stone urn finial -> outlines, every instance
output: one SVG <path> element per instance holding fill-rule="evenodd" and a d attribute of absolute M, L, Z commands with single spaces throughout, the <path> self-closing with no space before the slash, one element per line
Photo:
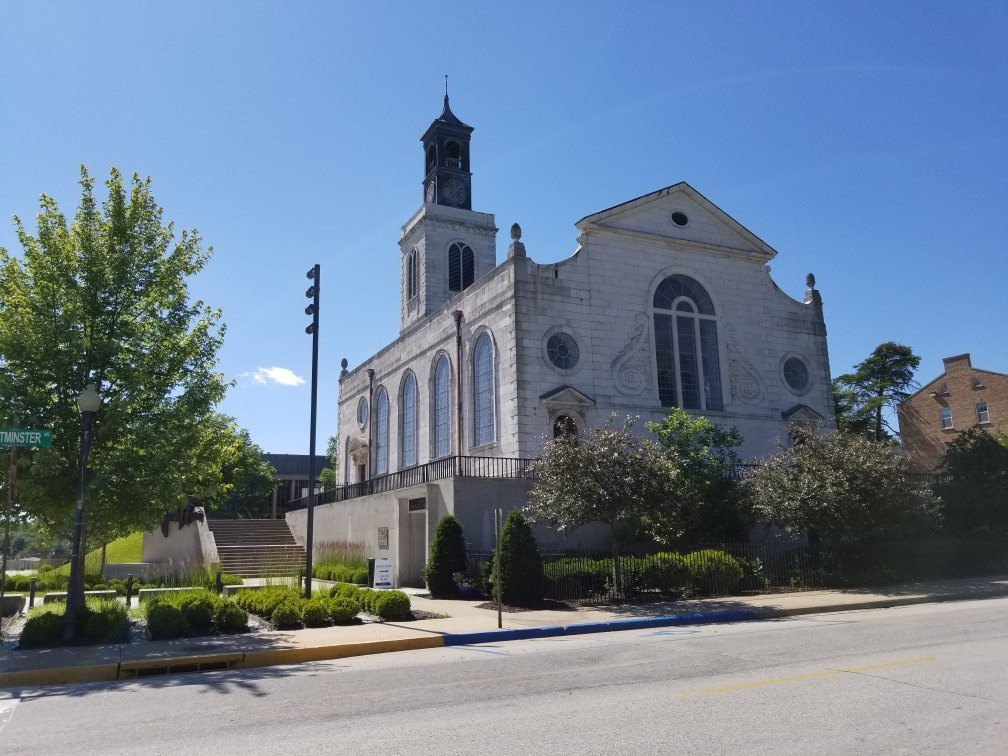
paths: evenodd
<path fill-rule="evenodd" d="M 521 239 L 522 231 L 520 225 L 517 223 L 513 223 L 510 230 L 511 239 L 517 241 Z"/>
<path fill-rule="evenodd" d="M 808 273 L 806 277 L 806 284 L 809 289 L 815 289 L 816 280 L 814 274 Z"/>
<path fill-rule="evenodd" d="M 810 272 L 806 277 L 807 290 L 805 294 L 804 301 L 805 304 L 812 304 L 821 307 L 822 305 L 822 299 L 820 293 L 815 289 L 816 281 L 815 276 Z"/>
<path fill-rule="evenodd" d="M 522 233 L 521 226 L 517 223 L 513 223 L 510 229 L 510 235 L 512 240 L 508 250 L 508 257 L 525 257 L 526 255 L 524 244 L 520 241 Z"/>

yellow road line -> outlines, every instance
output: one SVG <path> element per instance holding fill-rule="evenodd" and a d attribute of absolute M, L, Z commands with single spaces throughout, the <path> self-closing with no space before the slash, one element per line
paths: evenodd
<path fill-rule="evenodd" d="M 850 673 L 862 672 L 904 665 L 933 661 L 935 657 L 919 657 L 851 668 L 831 670 L 823 670 L 797 675 L 706 688 L 679 693 L 682 697 L 739 690 L 791 682 L 801 681 Z"/>

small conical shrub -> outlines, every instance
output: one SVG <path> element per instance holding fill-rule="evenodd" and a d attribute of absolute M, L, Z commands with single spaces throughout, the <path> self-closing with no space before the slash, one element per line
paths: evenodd
<path fill-rule="evenodd" d="M 515 509 L 508 514 L 501 531 L 500 548 L 500 567 L 501 599 L 504 604 L 519 605 L 540 601 L 543 596 L 543 568 L 537 545 L 528 521 L 519 510 Z"/>
<path fill-rule="evenodd" d="M 454 516 L 446 515 L 438 522 L 427 563 L 424 569 L 424 577 L 432 596 L 455 596 L 459 592 L 454 577 L 455 573 L 467 571 L 467 559 L 462 526 Z"/>

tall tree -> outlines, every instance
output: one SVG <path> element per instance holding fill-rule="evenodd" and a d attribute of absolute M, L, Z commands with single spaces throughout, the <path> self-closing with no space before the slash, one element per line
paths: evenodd
<path fill-rule="evenodd" d="M 898 404 L 905 400 L 916 386 L 913 377 L 921 359 L 910 347 L 889 341 L 882 343 L 863 361 L 855 366 L 853 373 L 840 375 L 834 383 L 834 395 L 835 401 L 838 387 L 841 392 L 841 401 L 851 401 L 854 406 L 850 414 L 853 419 L 870 417 L 873 422 L 874 437 L 877 441 L 886 437 L 885 429 L 897 436 L 898 432 L 886 419 L 883 412 L 885 408 L 895 409 Z"/>
<path fill-rule="evenodd" d="M 679 470 L 674 456 L 632 432 L 635 422 L 632 417 L 618 425 L 612 416 L 604 427 L 587 429 L 582 435 L 562 434 L 545 444 L 541 455 L 535 464 L 535 484 L 530 496 L 527 512 L 533 521 L 548 524 L 562 531 L 571 530 L 590 522 L 602 522 L 610 527 L 616 586 L 622 585 L 619 570 L 621 543 L 627 531 L 634 531 L 643 523 L 664 523 L 662 528 L 675 528 L 682 520 L 682 499 L 675 491 Z"/>
<path fill-rule="evenodd" d="M 274 490 L 276 469 L 265 459 L 262 449 L 252 441 L 247 430 L 239 427 L 233 418 L 215 413 L 205 423 L 208 445 L 216 452 L 215 456 L 220 460 L 219 468 L 211 470 L 203 503 L 216 516 L 227 518 L 251 518 L 262 517 L 267 506 L 266 497 Z"/>
<path fill-rule="evenodd" d="M 227 384 L 214 368 L 224 332 L 219 311 L 190 299 L 187 280 L 205 267 L 210 256 L 196 231 L 175 232 L 172 222 L 164 226 L 149 183 L 135 174 L 127 187 L 115 168 L 106 183 L 107 197 L 100 207 L 94 195 L 94 181 L 82 166 L 80 207 L 70 224 L 53 199 L 43 194 L 34 236 L 16 216 L 14 225 L 24 252 L 18 257 L 0 248 L 0 395 L 11 398 L 14 410 L 53 430 L 53 446 L 31 452 L 18 484 L 23 508 L 53 535 L 68 531 L 76 495 L 82 424 L 75 399 L 89 381 L 95 381 L 103 402 L 95 418 L 87 482 L 87 532 L 92 541 L 101 542 L 156 523 L 166 510 L 177 507 L 188 493 L 206 494 L 205 486 L 213 486 L 220 459 L 206 450 L 220 447 L 207 424 L 215 405 L 223 398 Z"/>

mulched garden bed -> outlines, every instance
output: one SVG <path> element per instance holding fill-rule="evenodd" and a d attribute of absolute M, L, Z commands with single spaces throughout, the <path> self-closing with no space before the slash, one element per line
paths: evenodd
<path fill-rule="evenodd" d="M 509 613 L 515 613 L 542 610 L 571 610 L 575 608 L 572 605 L 564 602 L 546 599 L 536 602 L 530 602 L 529 604 L 521 606 L 516 606 L 505 604 L 500 605 L 502 612 Z M 497 603 L 492 601 L 477 605 L 476 608 L 493 610 L 496 611 L 497 607 Z"/>

